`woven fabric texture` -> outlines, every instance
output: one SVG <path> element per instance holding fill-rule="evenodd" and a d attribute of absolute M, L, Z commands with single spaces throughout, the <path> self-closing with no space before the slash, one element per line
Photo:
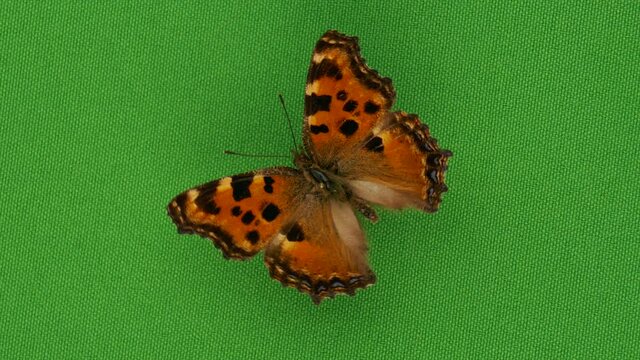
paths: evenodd
<path fill-rule="evenodd" d="M 120 1 L 99 2 L 3 0 L 0 11 L 0 358 L 285 358 L 316 359 L 519 358 L 640 358 L 640 6 L 634 1 L 531 1 L 281 2 L 261 0 L 228 2 Z M 288 159 L 223 156 L 223 150 L 288 156 L 293 143 L 276 94 L 284 94 L 297 136 L 301 133 L 304 85 L 312 48 L 321 34 L 331 28 L 360 37 L 363 55 L 372 67 L 393 79 L 399 97 L 395 108 L 419 114 L 443 147 L 454 151 L 446 181 L 450 188 L 438 213 L 380 210 L 379 224 L 364 223 L 378 284 L 351 297 L 343 296 L 314 307 L 309 298 L 270 279 L 260 256 L 245 262 L 226 261 L 205 238 L 178 235 L 164 208 L 172 197 L 187 188 L 217 178 L 267 166 L 291 164 Z"/>

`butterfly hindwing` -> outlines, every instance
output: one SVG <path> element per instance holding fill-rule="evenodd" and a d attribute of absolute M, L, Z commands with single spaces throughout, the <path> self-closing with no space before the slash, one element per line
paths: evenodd
<path fill-rule="evenodd" d="M 347 36 L 332 30 L 325 33 L 315 46 L 307 79 L 305 95 L 305 107 L 304 142 L 314 158 L 321 165 L 339 155 L 336 151 L 360 140 L 367 135 L 378 120 L 395 102 L 395 92 L 390 79 L 379 76 L 377 72 L 369 68 L 361 56 L 357 38 Z"/>
<path fill-rule="evenodd" d="M 349 186 L 355 195 L 367 201 L 391 208 L 413 207 L 430 212 L 437 211 L 443 193 L 447 191 L 444 179 L 448 158 L 452 155 L 450 151 L 440 149 L 436 140 L 430 134 L 428 127 L 420 121 L 416 115 L 398 111 L 387 115 L 372 131 L 368 138 L 350 151 L 350 156 L 339 159 L 337 167 L 346 173 Z"/>
<path fill-rule="evenodd" d="M 195 233 L 212 240 L 227 258 L 241 259 L 253 256 L 263 248 L 279 230 L 285 217 L 290 215 L 295 190 L 298 184 L 304 181 L 300 171 L 291 168 L 279 167 L 219 179 L 188 190 L 174 198 L 168 206 L 168 212 L 181 233 Z"/>
<path fill-rule="evenodd" d="M 290 219 L 282 230 L 266 248 L 265 261 L 271 275 L 284 285 L 292 287 L 309 294 L 315 303 L 319 303 L 322 299 L 343 293 L 352 295 L 357 288 L 365 287 L 375 282 L 375 276 L 369 267 L 367 259 L 367 244 L 359 223 L 353 211 L 348 203 L 332 200 L 325 202 L 309 198 L 296 216 Z"/>

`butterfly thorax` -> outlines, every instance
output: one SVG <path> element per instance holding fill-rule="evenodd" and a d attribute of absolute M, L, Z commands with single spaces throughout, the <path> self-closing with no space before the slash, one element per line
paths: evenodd
<path fill-rule="evenodd" d="M 343 201 L 347 199 L 345 188 L 342 180 L 334 169 L 326 169 L 320 166 L 304 153 L 295 154 L 294 163 L 308 181 L 314 185 L 315 193 L 321 197 L 330 198 L 335 198 Z"/>

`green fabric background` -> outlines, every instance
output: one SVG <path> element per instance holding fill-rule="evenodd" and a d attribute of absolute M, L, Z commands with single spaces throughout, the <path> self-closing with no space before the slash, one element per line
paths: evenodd
<path fill-rule="evenodd" d="M 173 1 L 3 1 L 0 10 L 0 358 L 105 358 L 636 358 L 640 357 L 640 6 L 637 1 L 538 1 L 374 2 L 292 1 L 183 2 Z M 301 132 L 304 84 L 312 47 L 320 35 L 330 27 L 358 37 L 369 64 L 393 80 L 398 93 L 397 108 L 420 114 L 442 146 L 454 152 L 447 178 L 450 188 L 438 213 L 380 211 L 381 222 L 365 225 L 378 284 L 352 297 L 340 297 L 316 307 L 309 298 L 270 279 L 260 256 L 247 262 L 227 262 L 205 238 L 178 235 L 164 209 L 169 200 L 184 189 L 215 178 L 290 161 L 224 156 L 223 149 L 288 155 L 292 143 L 276 94 L 284 93 L 297 135 Z"/>

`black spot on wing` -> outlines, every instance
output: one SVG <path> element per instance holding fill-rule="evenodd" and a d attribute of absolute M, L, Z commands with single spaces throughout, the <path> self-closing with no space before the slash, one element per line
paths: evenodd
<path fill-rule="evenodd" d="M 262 218 L 269 222 L 273 221 L 280 213 L 280 209 L 274 204 L 270 203 L 263 209 L 262 214 Z"/>
<path fill-rule="evenodd" d="M 377 136 L 376 136 L 371 139 L 365 144 L 365 148 L 370 151 L 375 152 L 383 152 L 384 148 L 384 146 L 381 138 Z"/>
<path fill-rule="evenodd" d="M 343 90 L 339 90 L 336 96 L 336 98 L 339 100 L 343 101 L 347 99 L 347 93 Z"/>
<path fill-rule="evenodd" d="M 300 241 L 304 240 L 304 234 L 300 225 L 296 223 L 291 228 L 287 233 L 286 236 L 288 241 Z"/>
<path fill-rule="evenodd" d="M 232 215 L 236 217 L 240 215 L 242 212 L 241 208 L 238 206 L 234 206 L 231 210 Z"/>
<path fill-rule="evenodd" d="M 324 124 L 320 125 L 310 125 L 310 131 L 311 133 L 316 135 L 320 133 L 327 133 L 329 132 L 329 128 Z"/>
<path fill-rule="evenodd" d="M 198 196 L 195 200 L 196 205 L 207 213 L 217 215 L 221 210 L 214 201 L 214 197 L 219 181 L 217 180 L 212 182 L 202 185 L 198 188 L 199 192 Z"/>
<path fill-rule="evenodd" d="M 271 177 L 269 176 L 265 176 L 263 180 L 265 184 L 264 187 L 265 192 L 269 193 L 273 193 L 273 188 L 272 184 L 276 181 Z"/>
<path fill-rule="evenodd" d="M 253 230 L 246 233 L 245 237 L 250 243 L 254 245 L 258 242 L 260 238 L 259 233 L 255 230 Z"/>
<path fill-rule="evenodd" d="M 342 124 L 339 129 L 341 133 L 348 137 L 352 135 L 357 131 L 359 126 L 357 122 L 351 119 L 346 119 Z"/>
<path fill-rule="evenodd" d="M 205 212 L 215 215 L 219 214 L 221 210 L 221 208 L 217 206 L 217 205 L 213 199 L 212 199 L 208 202 L 202 207 Z"/>
<path fill-rule="evenodd" d="M 334 78 L 338 80 L 342 79 L 343 75 L 341 71 L 335 62 L 330 59 L 326 58 L 319 63 L 312 62 L 312 64 L 309 70 L 307 79 L 307 83 L 311 83 L 316 80 L 323 77 L 329 77 Z"/>
<path fill-rule="evenodd" d="M 330 111 L 330 105 L 332 97 L 329 95 L 321 95 L 319 96 L 314 93 L 310 95 L 305 95 L 305 107 L 304 112 L 305 116 L 309 116 L 314 114 L 320 111 Z"/>
<path fill-rule="evenodd" d="M 372 114 L 374 114 L 378 112 L 380 108 L 380 105 L 377 104 L 370 101 L 367 101 L 365 104 L 364 109 L 365 113 Z"/>
<path fill-rule="evenodd" d="M 241 220 L 244 224 L 248 225 L 249 224 L 255 219 L 255 215 L 249 210 L 242 216 Z"/>
<path fill-rule="evenodd" d="M 343 107 L 343 111 L 347 112 L 351 112 L 355 110 L 357 108 L 358 104 L 357 102 L 353 100 L 348 100 Z"/>
<path fill-rule="evenodd" d="M 253 181 L 253 175 L 237 175 L 232 177 L 231 185 L 233 192 L 233 199 L 236 201 L 240 201 L 246 198 L 252 197 L 249 188 Z"/>

